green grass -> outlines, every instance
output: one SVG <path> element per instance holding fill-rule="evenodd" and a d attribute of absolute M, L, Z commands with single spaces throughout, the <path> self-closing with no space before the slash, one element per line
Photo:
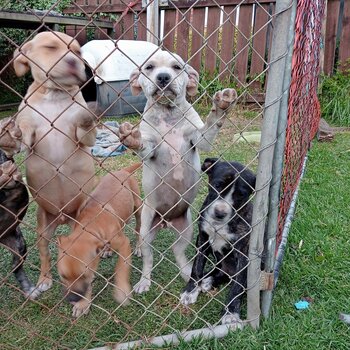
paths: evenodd
<path fill-rule="evenodd" d="M 332 124 L 339 126 L 350 127 L 350 97 L 349 99 L 350 81 L 349 76 L 350 72 L 345 72 L 337 71 L 332 77 L 325 76 L 321 78 L 320 93 L 320 100 L 322 112 L 322 116 L 328 121 Z"/>

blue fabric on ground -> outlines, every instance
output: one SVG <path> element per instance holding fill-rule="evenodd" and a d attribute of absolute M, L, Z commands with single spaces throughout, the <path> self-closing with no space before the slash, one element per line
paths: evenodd
<path fill-rule="evenodd" d="M 97 129 L 96 141 L 95 145 L 91 149 L 91 155 L 98 157 L 108 157 L 121 155 L 125 152 L 127 148 L 119 141 L 119 137 L 117 135 L 119 124 L 114 121 L 106 121 L 102 129 Z"/>

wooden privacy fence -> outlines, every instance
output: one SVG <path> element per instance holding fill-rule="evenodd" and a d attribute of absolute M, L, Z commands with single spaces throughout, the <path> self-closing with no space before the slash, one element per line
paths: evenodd
<path fill-rule="evenodd" d="M 272 15 L 274 11 L 275 1 L 268 0 L 252 1 L 226 0 L 206 0 L 202 1 L 192 0 L 178 0 L 161 7 L 161 15 L 160 32 L 157 37 L 159 43 L 169 50 L 178 54 L 192 65 L 197 71 L 204 70 L 221 80 L 231 79 L 238 86 L 246 87 L 249 83 L 256 90 L 263 88 L 271 38 Z M 146 40 L 146 8 L 142 8 L 140 3 L 134 2 L 132 7 L 128 8 L 120 1 L 111 0 L 108 4 L 97 5 L 90 2 L 73 6 L 67 9 L 65 13 L 84 12 L 88 14 L 101 12 L 106 13 L 114 13 L 117 17 L 115 24 L 115 31 L 112 37 L 116 39 Z M 80 31 L 78 38 L 81 42 L 86 41 L 86 32 L 79 28 L 71 27 L 66 29 L 69 34 L 74 36 Z M 106 38 L 110 36 L 100 28 L 97 32 L 97 38 Z"/>
<path fill-rule="evenodd" d="M 166 48 L 189 60 L 195 69 L 203 68 L 210 73 L 219 73 L 218 78 L 222 80 L 229 77 L 237 79 L 238 85 L 246 85 L 250 83 L 254 89 L 261 89 L 265 83 L 265 71 L 270 46 L 272 21 L 270 16 L 274 13 L 275 1 L 265 0 L 252 0 L 243 2 L 239 0 L 178 0 L 160 8 L 163 13 L 162 20 L 158 37 Z M 117 0 L 100 1 L 96 0 L 77 0 L 74 4 L 65 10 L 66 14 L 77 13 L 93 14 L 107 13 L 116 15 L 115 31 L 107 33 L 107 29 L 99 28 L 95 31 L 95 37 L 101 39 L 106 38 L 140 40 L 146 40 L 147 29 L 146 16 L 146 8 L 142 8 L 140 0 L 132 2 Z M 350 0 L 327 0 L 327 11 L 324 24 L 324 62 L 322 68 L 325 74 L 332 74 L 335 68 L 346 69 L 350 66 L 346 64 L 350 58 Z M 66 31 L 72 35 L 78 34 L 78 38 L 82 44 L 87 41 L 87 34 L 84 27 L 74 26 L 69 26 Z"/>

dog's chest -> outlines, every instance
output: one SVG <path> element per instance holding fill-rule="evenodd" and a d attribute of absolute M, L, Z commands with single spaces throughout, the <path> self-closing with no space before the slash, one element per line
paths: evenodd
<path fill-rule="evenodd" d="M 238 236 L 231 232 L 228 224 L 223 224 L 222 222 L 218 222 L 213 219 L 206 213 L 204 215 L 204 219 L 201 223 L 201 229 L 208 234 L 209 238 L 209 242 L 213 250 L 213 251 L 222 253 L 223 249 L 229 248 L 232 243 L 237 240 Z"/>

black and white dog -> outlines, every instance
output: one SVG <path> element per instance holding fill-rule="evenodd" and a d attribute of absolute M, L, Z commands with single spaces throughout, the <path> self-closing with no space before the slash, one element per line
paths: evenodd
<path fill-rule="evenodd" d="M 248 259 L 249 236 L 251 231 L 252 209 L 252 204 L 249 199 L 255 188 L 255 175 L 243 165 L 237 162 L 222 162 L 215 158 L 207 158 L 202 165 L 202 170 L 209 176 L 209 192 L 202 206 L 199 219 L 199 232 L 196 243 L 197 253 L 193 264 L 191 277 L 180 298 L 182 304 L 187 305 L 195 303 L 200 292 L 206 292 L 224 283 L 230 283 L 229 292 L 222 320 L 222 324 L 231 323 L 236 323 L 238 328 L 242 328 L 242 322 L 240 318 L 241 299 L 246 287 Z M 207 272 L 203 271 L 207 262 L 213 267 Z M 210 254 L 214 257 L 214 261 L 209 258 Z"/>

